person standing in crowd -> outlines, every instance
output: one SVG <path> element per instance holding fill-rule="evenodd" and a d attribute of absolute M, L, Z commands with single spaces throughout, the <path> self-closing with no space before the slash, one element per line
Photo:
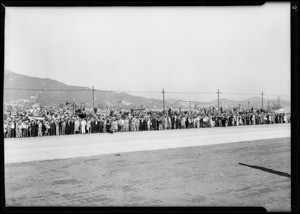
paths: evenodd
<path fill-rule="evenodd" d="M 66 118 L 65 123 L 65 135 L 68 135 L 69 133 L 69 119 Z"/>
<path fill-rule="evenodd" d="M 6 124 L 5 122 L 7 134 L 8 139 L 9 138 L 11 138 L 11 122 L 7 122 Z"/>
<path fill-rule="evenodd" d="M 95 122 L 95 133 L 100 133 L 100 123 L 99 119 L 96 119 Z"/>
<path fill-rule="evenodd" d="M 158 128 L 159 130 L 163 130 L 163 118 L 161 115 L 158 119 Z"/>
<path fill-rule="evenodd" d="M 66 122 L 64 119 L 61 124 L 62 126 L 62 135 L 65 135 L 66 133 Z"/>
<path fill-rule="evenodd" d="M 228 120 L 228 126 L 233 126 L 233 116 L 231 115 L 229 115 Z"/>
<path fill-rule="evenodd" d="M 167 128 L 170 129 L 171 129 L 172 124 L 171 120 L 171 116 L 168 115 L 167 118 Z"/>
<path fill-rule="evenodd" d="M 113 133 L 118 131 L 118 127 L 117 122 L 114 118 L 111 123 L 111 127 L 110 131 L 113 132 Z"/>
<path fill-rule="evenodd" d="M 56 120 L 54 121 L 55 131 L 56 135 L 59 135 L 59 124 L 58 120 Z"/>
<path fill-rule="evenodd" d="M 200 128 L 200 115 L 198 114 L 196 118 L 196 128 Z"/>
<path fill-rule="evenodd" d="M 156 122 L 156 130 L 159 130 L 160 116 L 162 115 L 158 114 L 160 115 L 157 115 Z"/>
<path fill-rule="evenodd" d="M 252 114 L 252 119 L 251 117 L 252 121 L 252 125 L 256 125 L 255 124 L 256 119 L 254 114 Z"/>
<path fill-rule="evenodd" d="M 51 133 L 52 135 L 56 135 L 56 130 L 55 123 L 52 119 L 51 122 Z"/>
<path fill-rule="evenodd" d="M 72 126 L 70 117 L 67 121 L 66 126 L 66 134 L 68 135 L 72 134 L 71 126 Z"/>
<path fill-rule="evenodd" d="M 171 118 L 171 129 L 175 129 L 175 119 L 176 115 L 172 115 Z"/>
<path fill-rule="evenodd" d="M 240 113 L 238 111 L 236 114 L 236 125 L 238 126 L 242 125 L 242 117 Z"/>
<path fill-rule="evenodd" d="M 245 125 L 243 123 L 243 119 L 241 115 L 239 118 L 239 125 Z"/>
<path fill-rule="evenodd" d="M 22 133 L 23 137 L 28 137 L 28 126 L 26 121 L 23 121 L 22 123 L 23 131 L 23 135 Z"/>
<path fill-rule="evenodd" d="M 24 125 L 23 121 L 20 120 L 19 123 L 19 137 L 22 138 L 23 136 L 23 129 Z"/>
<path fill-rule="evenodd" d="M 81 121 L 81 134 L 85 134 L 86 132 L 86 121 L 87 120 L 83 119 Z"/>
<path fill-rule="evenodd" d="M 180 114 L 176 117 L 176 127 L 177 125 L 176 129 L 182 129 L 182 122 L 184 115 L 184 113 Z M 185 119 L 184 120 L 185 122 Z"/>
<path fill-rule="evenodd" d="M 50 124 L 49 121 L 46 121 L 45 126 L 46 127 L 45 132 L 45 136 L 49 136 L 51 127 L 50 128 Z"/>
<path fill-rule="evenodd" d="M 126 115 L 123 120 L 123 128 L 124 132 L 128 132 L 129 130 L 129 123 L 128 118 Z"/>
<path fill-rule="evenodd" d="M 62 130 L 62 124 L 63 120 L 61 117 L 59 120 L 58 126 L 59 124 L 59 135 L 63 135 Z"/>
<path fill-rule="evenodd" d="M 38 134 L 38 120 L 35 120 L 34 123 L 35 135 L 37 138 Z"/>
<path fill-rule="evenodd" d="M 111 120 L 108 118 L 107 117 L 106 124 L 106 132 L 109 132 L 110 130 L 111 124 Z"/>
<path fill-rule="evenodd" d="M 118 121 L 118 128 L 120 132 L 124 132 L 124 122 L 123 118 L 120 117 Z"/>
<path fill-rule="evenodd" d="M 99 123 L 99 132 L 102 133 L 104 132 L 104 127 L 105 127 L 103 118 L 101 116 Z"/>
<path fill-rule="evenodd" d="M 291 123 L 291 114 L 289 114 L 291 113 L 287 114 L 287 119 L 288 123 Z"/>
<path fill-rule="evenodd" d="M 167 116 L 164 116 L 163 119 L 163 130 L 167 130 L 168 128 L 168 120 Z"/>
<path fill-rule="evenodd" d="M 41 122 L 39 120 L 38 125 L 38 136 L 41 137 L 42 137 L 42 126 L 43 126 Z"/>
<path fill-rule="evenodd" d="M 28 136 L 30 137 L 34 137 L 34 132 L 32 124 L 34 122 L 31 120 L 29 121 L 28 122 Z"/>
<path fill-rule="evenodd" d="M 20 136 L 19 132 L 20 128 L 19 129 L 20 123 L 18 120 L 16 123 L 15 129 L 16 127 L 16 137 L 19 138 Z"/>
<path fill-rule="evenodd" d="M 192 116 L 193 124 L 193 128 L 197 128 L 197 117 L 195 115 L 193 118 Z"/>
<path fill-rule="evenodd" d="M 95 133 L 95 122 L 94 118 L 90 118 L 90 130 L 91 132 L 89 133 Z"/>
<path fill-rule="evenodd" d="M 268 121 L 267 117 L 266 113 L 265 115 L 264 113 L 263 120 L 264 120 L 263 124 L 267 124 L 267 119 Z"/>
<path fill-rule="evenodd" d="M 181 119 L 181 129 L 186 129 L 186 119 L 185 114 Z"/>
<path fill-rule="evenodd" d="M 140 129 L 140 122 L 138 118 L 135 118 L 134 124 L 135 128 L 134 127 L 135 131 L 139 131 Z"/>
<path fill-rule="evenodd" d="M 91 123 L 90 119 L 87 119 L 86 128 L 88 134 L 91 133 Z"/>
<path fill-rule="evenodd" d="M 69 135 L 74 134 L 74 130 L 73 121 L 71 117 L 68 122 L 69 130 Z"/>
<path fill-rule="evenodd" d="M 185 120 L 185 128 L 188 129 L 189 127 L 190 122 L 189 124 L 189 118 L 187 113 L 186 115 Z"/>
<path fill-rule="evenodd" d="M 143 117 L 139 116 L 141 117 L 138 117 L 138 123 L 137 121 L 138 125 L 138 131 L 143 131 L 144 130 L 143 123 Z"/>
<path fill-rule="evenodd" d="M 75 134 L 75 122 L 73 118 L 71 118 L 70 121 L 70 134 Z"/>
<path fill-rule="evenodd" d="M 287 123 L 287 117 L 285 113 L 284 115 L 283 122 L 286 123 Z"/>
<path fill-rule="evenodd" d="M 151 130 L 156 130 L 156 119 L 154 116 L 151 120 Z"/>
<path fill-rule="evenodd" d="M 11 123 L 11 137 L 14 138 L 16 137 L 16 128 L 15 130 L 16 125 L 14 119 Z"/>
<path fill-rule="evenodd" d="M 80 123 L 78 119 L 78 117 L 75 121 L 75 134 L 78 134 L 79 132 Z"/>
<path fill-rule="evenodd" d="M 151 129 L 151 121 L 149 117 L 147 117 L 147 131 L 150 131 Z"/>
<path fill-rule="evenodd" d="M 3 128 L 4 128 L 4 138 L 7 138 L 8 137 L 8 133 L 7 129 L 8 125 L 5 121 Z"/>
<path fill-rule="evenodd" d="M 28 132 L 29 136 L 30 137 L 34 137 L 34 132 L 33 127 L 32 123 L 33 125 L 33 121 L 29 121 L 28 128 L 29 134 Z"/>
<path fill-rule="evenodd" d="M 104 117 L 103 119 L 102 117 L 103 125 L 102 131 L 103 129 L 103 131 L 101 132 L 106 133 L 106 125 L 107 121 Z"/>
<path fill-rule="evenodd" d="M 260 125 L 261 123 L 262 125 L 262 117 L 260 113 L 258 111 L 256 118 L 257 119 L 256 124 Z"/>
<path fill-rule="evenodd" d="M 188 126 L 189 128 L 193 128 L 194 124 L 193 126 L 193 121 L 192 116 L 189 116 L 188 119 Z"/>
<path fill-rule="evenodd" d="M 215 122 L 213 120 L 212 114 L 211 116 L 210 114 L 208 118 L 209 122 L 209 127 L 214 127 L 215 126 Z"/>
<path fill-rule="evenodd" d="M 130 119 L 130 131 L 135 131 L 135 118 L 133 117 L 131 118 Z"/>
<path fill-rule="evenodd" d="M 147 123 L 148 118 L 147 116 L 143 117 L 142 121 L 143 127 L 142 131 L 143 130 L 144 131 L 148 130 L 147 126 L 148 128 Z"/>

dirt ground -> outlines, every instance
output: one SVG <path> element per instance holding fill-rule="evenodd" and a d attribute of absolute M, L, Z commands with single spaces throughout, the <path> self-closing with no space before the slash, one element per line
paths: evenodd
<path fill-rule="evenodd" d="M 262 167 L 290 174 L 290 138 L 274 139 L 222 144 L 150 151 L 142 151 L 103 155 L 87 157 L 5 164 L 5 189 L 7 206 L 260 206 L 264 207 L 269 211 L 290 211 L 291 201 L 291 181 L 289 177 L 280 175 L 239 164 L 240 163 Z"/>

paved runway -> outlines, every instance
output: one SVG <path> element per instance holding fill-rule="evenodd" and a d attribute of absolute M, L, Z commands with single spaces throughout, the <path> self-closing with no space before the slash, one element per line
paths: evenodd
<path fill-rule="evenodd" d="M 233 127 L 223 127 L 177 130 L 154 131 L 132 132 L 118 133 L 110 134 L 106 133 L 79 135 L 59 136 L 54 136 L 30 138 L 8 139 L 4 139 L 5 147 L 5 164 L 12 163 L 69 158 L 78 157 L 85 157 L 97 155 L 118 153 L 134 151 L 155 150 L 171 148 L 176 148 L 217 144 L 266 139 L 290 137 L 290 124 L 276 124 L 272 125 L 243 126 Z"/>

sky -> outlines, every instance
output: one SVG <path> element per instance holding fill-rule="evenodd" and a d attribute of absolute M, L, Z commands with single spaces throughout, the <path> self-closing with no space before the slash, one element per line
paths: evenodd
<path fill-rule="evenodd" d="M 263 90 L 266 98 L 273 98 L 290 99 L 290 2 L 278 3 L 272 2 L 261 6 L 209 7 L 77 7 L 51 8 L 33 7 L 6 7 L 5 22 L 5 68 L 17 73 L 37 77 L 54 79 L 69 85 L 93 87 L 100 90 L 106 90 L 136 92 L 152 92 L 150 93 L 133 93 L 133 95 L 157 98 L 163 97 L 160 92 L 164 87 L 166 99 L 171 98 L 200 101 L 209 101 L 217 98 L 217 89 L 221 91 L 220 98 L 239 100 L 259 95 Z M 179 92 L 183 94 L 170 93 Z"/>

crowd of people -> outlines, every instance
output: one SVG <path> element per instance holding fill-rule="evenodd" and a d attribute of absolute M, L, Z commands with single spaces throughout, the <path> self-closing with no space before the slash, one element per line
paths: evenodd
<path fill-rule="evenodd" d="M 4 109 L 4 138 L 11 138 L 36 137 L 58 135 L 85 134 L 94 133 L 106 133 L 138 131 L 164 130 L 169 129 L 186 129 L 197 128 L 220 127 L 284 123 L 291 123 L 291 113 L 278 113 L 269 110 L 255 109 L 242 110 L 237 108 L 222 110 L 214 107 L 206 108 L 188 109 L 186 110 L 169 108 L 164 111 L 153 109 L 136 110 L 114 109 L 101 110 L 97 112 L 87 113 L 84 110 L 79 113 L 68 109 L 64 109 L 56 107 L 51 107 L 47 109 L 36 108 L 16 109 Z"/>

